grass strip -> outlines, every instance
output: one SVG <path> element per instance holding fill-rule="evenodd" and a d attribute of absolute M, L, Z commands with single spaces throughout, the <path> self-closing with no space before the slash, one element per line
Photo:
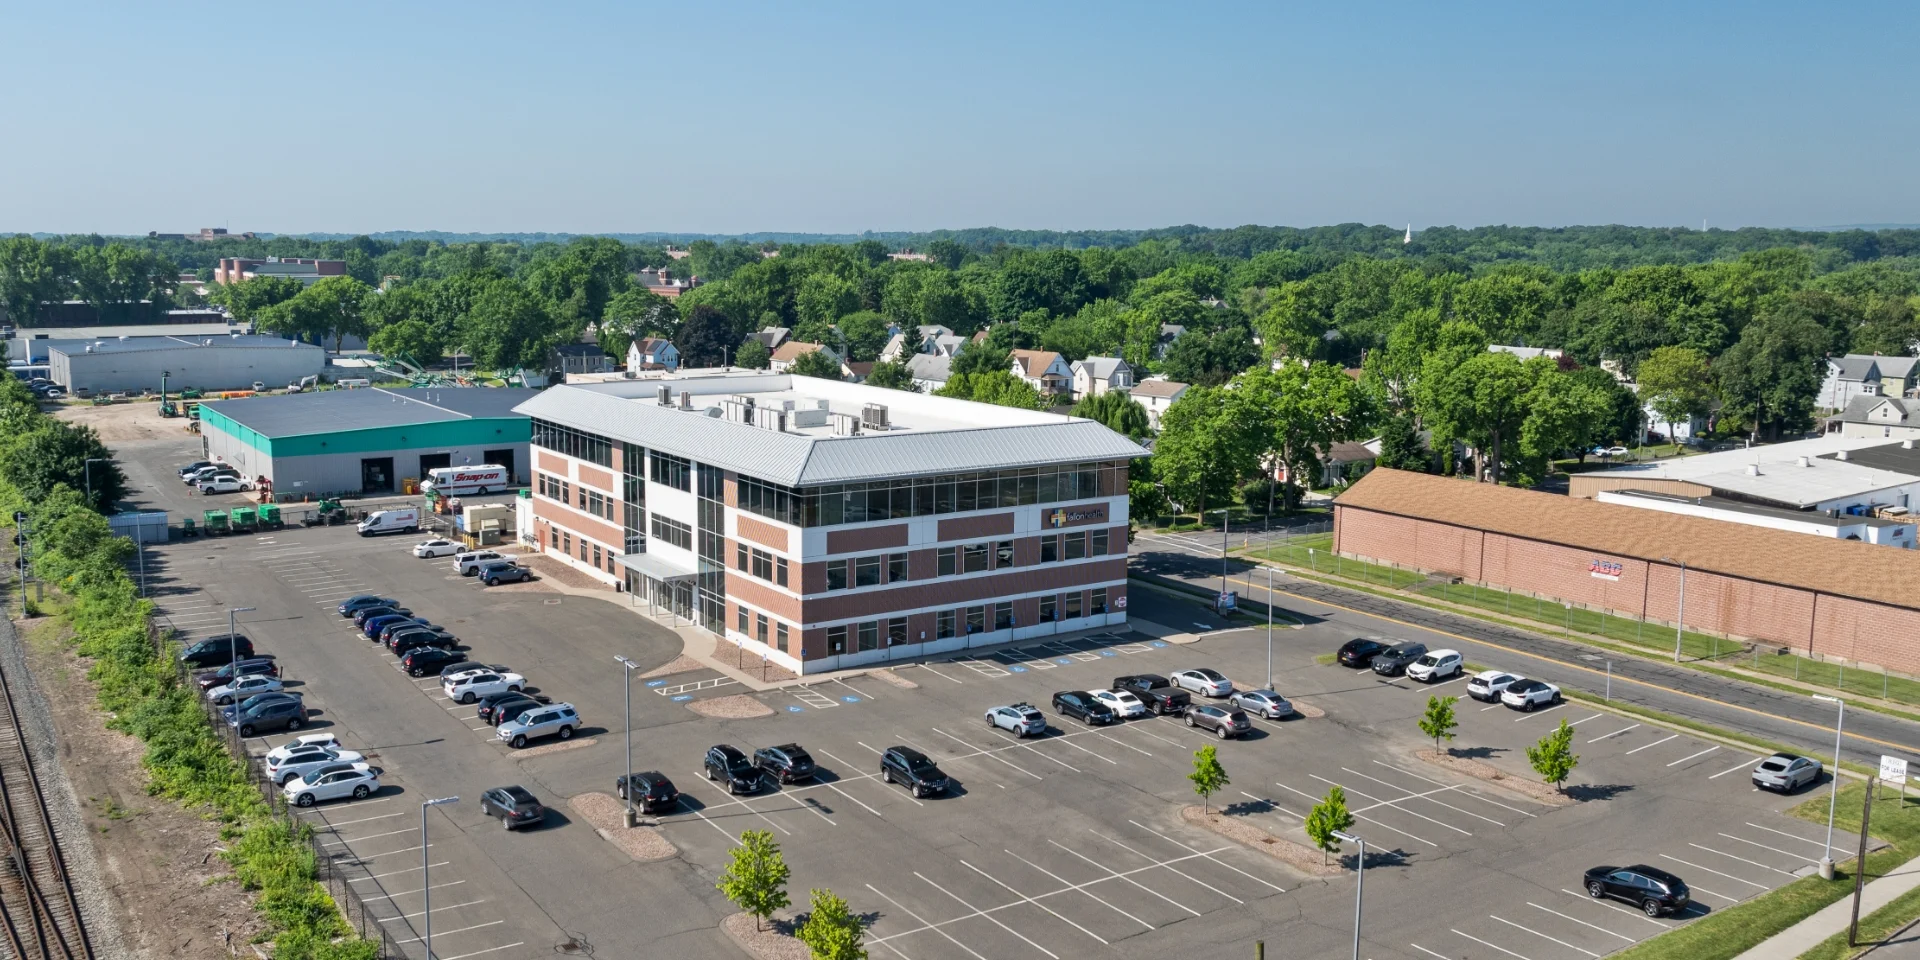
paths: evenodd
<path fill-rule="evenodd" d="M 1845 930 L 1835 934 L 1801 955 L 1799 960 L 1844 960 L 1858 955 L 1907 928 L 1920 918 L 1920 887 L 1907 892 L 1860 920 L 1858 941 L 1860 946 L 1849 946 Z"/>

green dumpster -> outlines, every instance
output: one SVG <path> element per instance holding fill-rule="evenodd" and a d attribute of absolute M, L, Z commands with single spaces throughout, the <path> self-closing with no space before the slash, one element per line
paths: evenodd
<path fill-rule="evenodd" d="M 260 529 L 281 529 L 284 525 L 284 521 L 281 515 L 281 508 L 275 504 L 262 504 L 258 509 L 258 521 Z"/>
<path fill-rule="evenodd" d="M 229 532 L 229 517 L 226 510 L 208 510 L 203 513 L 203 524 L 204 532 L 210 536 L 224 535 Z"/>
<path fill-rule="evenodd" d="M 257 510 L 252 507 L 236 507 L 230 511 L 230 529 L 236 533 L 245 533 L 252 532 L 257 529 Z"/>

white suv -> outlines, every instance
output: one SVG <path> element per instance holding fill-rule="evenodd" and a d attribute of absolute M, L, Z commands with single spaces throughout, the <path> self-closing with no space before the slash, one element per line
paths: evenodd
<path fill-rule="evenodd" d="M 487 550 L 462 553 L 456 554 L 453 561 L 455 572 L 463 576 L 472 576 L 486 563 L 507 558 L 495 551 Z"/>
<path fill-rule="evenodd" d="M 508 672 L 497 673 L 488 671 L 467 675 L 454 675 L 443 682 L 443 691 L 450 700 L 465 704 L 476 703 L 480 698 L 500 693 L 521 691 L 526 679 L 519 674 Z"/>
<path fill-rule="evenodd" d="M 1457 675 L 1461 672 L 1463 662 L 1461 654 L 1457 651 L 1449 649 L 1431 651 L 1406 668 L 1406 674 L 1409 678 L 1426 683 L 1433 683 Z"/>
<path fill-rule="evenodd" d="M 556 736 L 562 740 L 571 739 L 581 722 L 575 709 L 570 703 L 548 705 L 528 710 L 520 715 L 519 719 L 498 726 L 496 732 L 498 738 L 516 748 L 524 747 L 529 740 L 549 736 Z"/>

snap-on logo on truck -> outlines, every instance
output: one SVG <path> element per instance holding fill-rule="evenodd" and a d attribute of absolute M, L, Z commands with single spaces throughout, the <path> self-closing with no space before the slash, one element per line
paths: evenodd
<path fill-rule="evenodd" d="M 426 490 L 449 494 L 476 492 L 487 492 L 508 485 L 507 468 L 497 465 L 483 465 L 476 467 L 452 468 L 440 468 L 430 471 L 426 480 L 422 485 Z"/>

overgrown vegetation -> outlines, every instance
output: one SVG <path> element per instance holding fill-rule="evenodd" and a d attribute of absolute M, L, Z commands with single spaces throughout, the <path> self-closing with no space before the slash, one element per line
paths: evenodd
<path fill-rule="evenodd" d="M 180 683 L 171 663 L 158 653 L 148 635 L 152 604 L 141 598 L 124 569 L 132 544 L 111 534 L 106 519 L 86 506 L 83 495 L 57 477 L 43 495 L 30 496 L 9 477 L 0 475 L 0 505 L 9 524 L 13 511 L 27 511 L 33 525 L 36 575 L 65 597 L 66 604 L 57 615 L 68 620 L 80 654 L 94 660 L 89 675 L 97 685 L 99 706 L 111 716 L 108 726 L 139 738 L 147 747 L 142 761 L 149 775 L 148 792 L 203 811 L 220 822 L 229 845 L 224 854 L 242 888 L 256 893 L 256 908 L 271 926 L 276 960 L 366 960 L 377 955 L 376 945 L 356 938 L 318 882 L 306 826 L 293 827 L 274 813 L 205 719 L 195 695 Z M 29 391 L 11 376 L 0 382 L 0 422 L 12 427 L 0 439 L 0 460 L 14 463 L 24 438 L 63 427 L 40 413 Z"/>

